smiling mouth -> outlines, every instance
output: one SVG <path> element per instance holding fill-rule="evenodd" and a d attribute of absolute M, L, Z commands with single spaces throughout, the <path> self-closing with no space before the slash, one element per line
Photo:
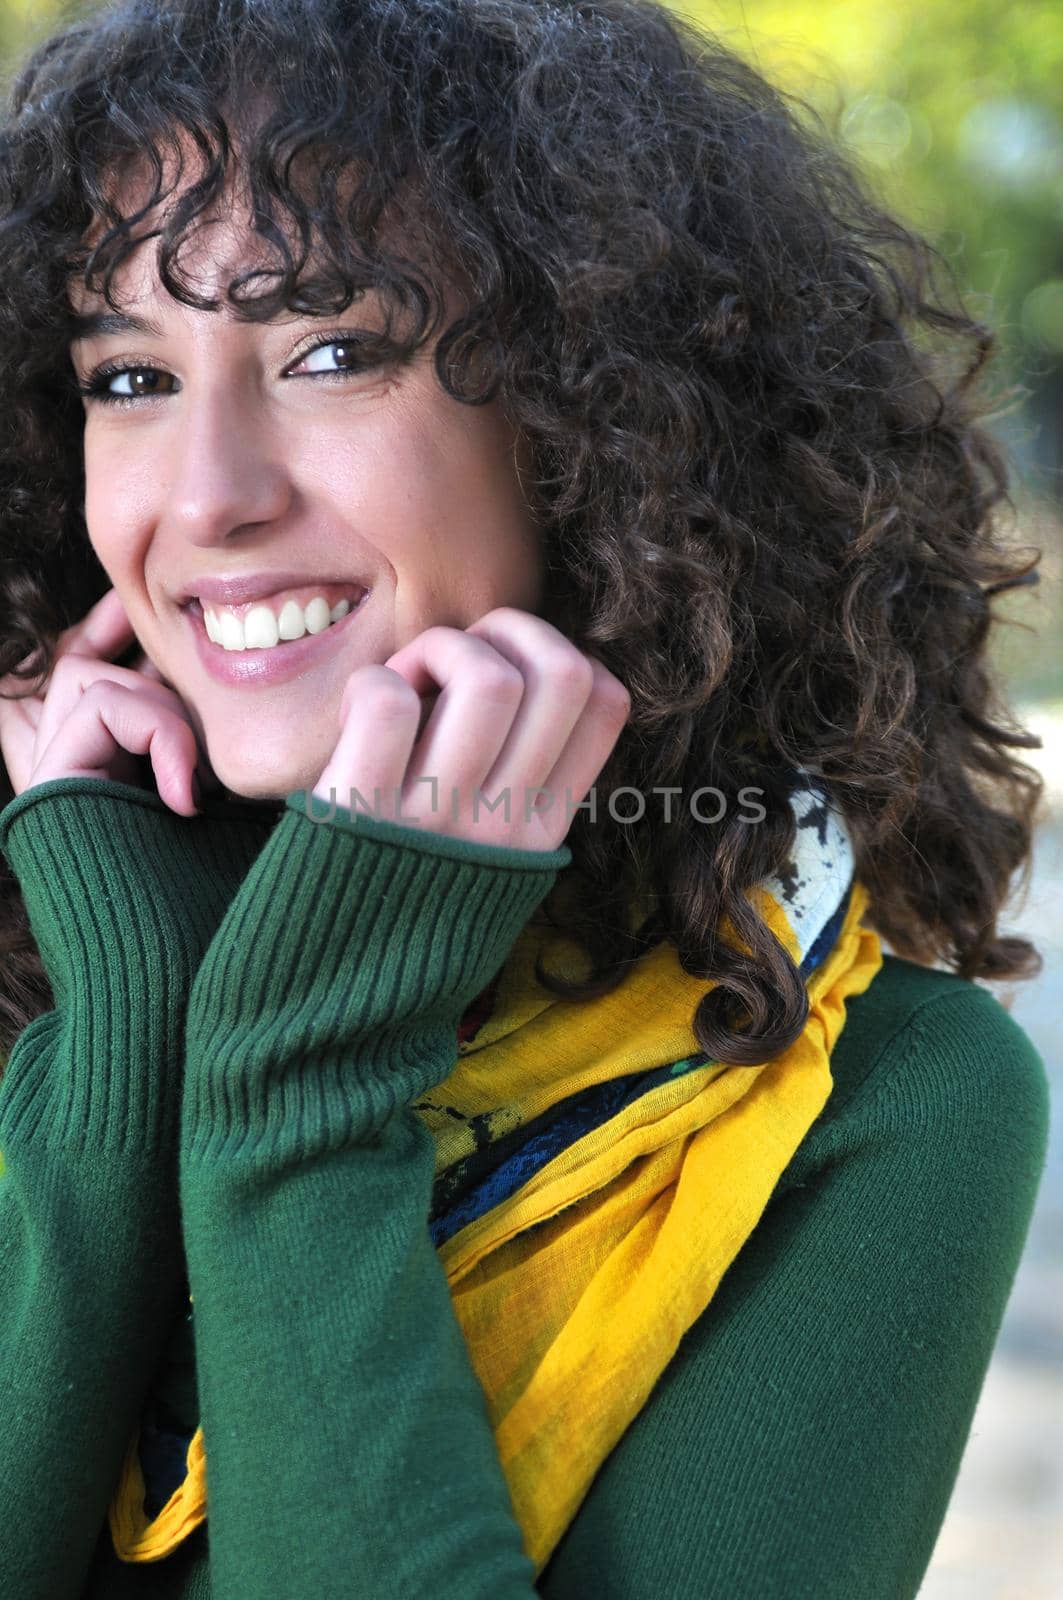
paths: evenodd
<path fill-rule="evenodd" d="M 329 631 L 353 611 L 360 610 L 369 592 L 363 585 L 353 585 L 349 596 L 342 597 L 330 606 L 325 596 L 316 596 L 304 605 L 294 600 L 287 601 L 278 612 L 264 602 L 251 602 L 238 607 L 204 607 L 198 598 L 193 597 L 180 608 L 192 616 L 214 646 L 226 654 L 250 654 L 260 656 L 276 652 L 285 653 L 285 646 Z"/>

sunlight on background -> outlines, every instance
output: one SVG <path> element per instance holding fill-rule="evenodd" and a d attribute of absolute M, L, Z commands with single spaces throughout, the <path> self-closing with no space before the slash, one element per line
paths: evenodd
<path fill-rule="evenodd" d="M 889 206 L 943 251 L 970 312 L 995 328 L 1001 347 L 985 389 L 998 399 L 991 425 L 1015 464 L 1013 539 L 1044 550 L 1041 586 L 1007 597 L 1001 612 L 1021 622 L 996 628 L 995 657 L 1020 724 L 1042 736 L 1044 748 L 1025 757 L 1047 777 L 1044 815 L 1031 890 L 1011 903 L 1004 927 L 1031 936 L 1045 957 L 1044 975 L 1030 983 L 990 987 L 1036 1041 L 1058 1095 L 1063 1084 L 1063 1026 L 1059 1014 L 1063 927 L 1063 540 L 1063 7 L 1040 0 L 1009 7 L 994 0 L 821 0 L 815 3 L 725 0 L 674 6 L 755 63 L 772 81 L 814 105 Z M 949 1510 L 919 1600 L 1058 1600 L 1063 1590 L 1063 1142 L 1054 1114 L 1048 1163 L 1028 1243 Z M 9 62 L 56 17 L 86 8 L 47 0 L 0 0 L 0 58 Z"/>

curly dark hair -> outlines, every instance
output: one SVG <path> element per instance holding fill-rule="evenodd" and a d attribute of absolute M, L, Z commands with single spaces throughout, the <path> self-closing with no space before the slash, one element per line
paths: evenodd
<path fill-rule="evenodd" d="M 882 209 L 814 110 L 780 91 L 698 25 L 648 0 L 122 0 L 54 32 L 19 70 L 0 137 L 0 675 L 28 657 L 34 688 L 50 668 L 55 640 L 110 585 L 89 547 L 83 514 L 82 410 L 69 367 L 70 287 L 76 276 L 114 305 L 112 276 L 141 238 L 159 237 L 159 277 L 180 302 L 214 311 L 181 272 L 180 249 L 239 172 L 276 269 L 239 274 L 225 290 L 240 316 L 334 315 L 369 286 L 416 314 L 398 359 L 429 337 L 435 304 L 418 264 L 381 246 L 385 211 L 424 241 L 434 271 L 456 265 L 472 288 L 471 306 L 437 340 L 434 373 L 453 399 L 478 405 L 500 392 L 535 461 L 525 492 L 545 542 L 549 618 L 580 648 L 597 655 L 631 690 L 632 713 L 596 787 L 718 787 L 729 806 L 713 829 L 680 810 L 668 827 L 576 814 L 565 924 L 594 962 L 586 984 L 547 980 L 560 995 L 607 992 L 650 938 L 672 937 L 686 972 L 718 981 L 697 1006 L 695 1036 L 710 1058 L 740 1064 L 764 1062 L 795 1039 L 808 1016 L 805 982 L 744 892 L 787 862 L 796 834 L 788 799 L 796 768 L 826 784 L 847 819 L 874 926 L 898 955 L 986 979 L 1033 976 L 1042 960 L 1029 941 L 997 932 L 1016 868 L 1026 877 L 1043 780 L 1011 753 L 1041 742 L 1016 724 L 986 661 L 994 595 L 1036 579 L 1040 550 L 1023 563 L 1001 538 L 996 508 L 1011 501 L 1007 466 L 971 390 L 997 339 L 966 311 L 937 249 Z M 49 999 L 14 879 L 0 884 L 0 1016 L 9 1041 Z M 166 190 L 164 162 L 181 144 L 199 153 L 196 178 L 154 233 L 139 225 Z M 151 202 L 130 216 L 115 208 L 112 179 L 132 161 L 156 179 Z M 624 912 L 632 891 L 651 888 L 657 912 L 635 935 Z M 735 801 L 745 786 L 761 790 L 766 820 L 751 827 Z"/>

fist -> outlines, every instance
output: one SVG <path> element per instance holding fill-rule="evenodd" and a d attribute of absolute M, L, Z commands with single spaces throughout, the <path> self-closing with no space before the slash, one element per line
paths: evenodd
<path fill-rule="evenodd" d="M 466 629 L 432 626 L 391 656 L 384 665 L 366 664 L 352 671 L 343 691 L 338 742 L 312 793 L 321 800 L 429 831 L 481 843 L 548 852 L 560 847 L 575 815 L 611 753 L 630 714 L 631 698 L 625 686 L 596 659 L 581 652 L 547 621 L 513 607 L 493 609 Z"/>
<path fill-rule="evenodd" d="M 151 763 L 160 796 L 177 813 L 191 816 L 197 811 L 193 780 L 200 749 L 185 706 L 145 656 L 139 668 L 118 667 L 107 657 L 122 654 L 136 638 L 118 594 L 112 587 L 77 622 L 58 637 L 54 663 L 43 692 L 26 694 L 26 681 L 8 677 L 0 681 L 2 693 L 18 698 L 0 698 L 0 746 L 14 794 L 58 777 L 107 778 L 139 786 L 145 758 Z"/>

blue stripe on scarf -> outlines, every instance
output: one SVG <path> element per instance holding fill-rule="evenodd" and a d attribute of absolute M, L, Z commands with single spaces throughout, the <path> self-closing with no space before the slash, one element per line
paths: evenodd
<path fill-rule="evenodd" d="M 837 939 L 850 906 L 854 879 L 850 879 L 841 902 L 810 947 L 800 966 L 801 975 L 806 977 L 813 972 L 825 961 Z"/>
<path fill-rule="evenodd" d="M 436 1248 L 468 1223 L 508 1198 L 562 1150 L 615 1116 L 634 1101 L 670 1079 L 706 1064 L 710 1058 L 702 1051 L 680 1061 L 608 1080 L 561 1100 L 537 1118 L 494 1141 L 487 1142 L 435 1178 L 428 1230 Z M 849 908 L 853 883 L 851 879 L 840 903 L 817 936 L 799 967 L 805 980 L 826 959 L 834 945 Z"/>

